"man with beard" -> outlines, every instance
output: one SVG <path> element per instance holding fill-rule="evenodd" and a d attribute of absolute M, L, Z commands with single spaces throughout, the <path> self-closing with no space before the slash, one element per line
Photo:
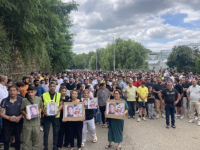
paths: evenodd
<path fill-rule="evenodd" d="M 185 77 L 185 83 L 181 86 L 183 86 L 184 95 L 183 96 L 183 114 L 185 118 L 186 116 L 189 117 L 189 106 L 190 108 L 189 103 L 187 97 L 187 90 L 191 85 L 191 84 L 188 77 Z"/>
<path fill-rule="evenodd" d="M 153 89 L 154 95 L 155 93 L 155 97 L 156 111 L 157 112 L 156 119 L 160 118 L 159 117 L 159 113 L 161 110 L 161 115 L 163 119 L 165 117 L 164 110 L 164 106 L 162 102 L 160 100 L 158 94 L 162 92 L 162 89 L 163 91 L 166 87 L 163 83 L 162 85 L 162 81 L 160 77 L 157 77 L 157 84 L 154 85 Z"/>
<path fill-rule="evenodd" d="M 40 86 L 40 81 L 37 79 L 35 79 L 34 82 L 35 87 L 37 90 L 37 94 L 35 95 L 40 97 L 44 92 L 44 88 L 43 90 L 42 86 Z"/>
<path fill-rule="evenodd" d="M 66 84 L 66 87 L 69 91 L 70 89 L 70 93 L 71 91 L 76 89 L 76 83 L 75 85 L 73 77 L 70 77 L 69 79 L 69 83 Z"/>
<path fill-rule="evenodd" d="M 29 78 L 27 77 L 23 77 L 23 80 L 22 78 L 24 85 L 22 92 L 22 96 L 25 98 L 27 91 L 29 82 Z"/>

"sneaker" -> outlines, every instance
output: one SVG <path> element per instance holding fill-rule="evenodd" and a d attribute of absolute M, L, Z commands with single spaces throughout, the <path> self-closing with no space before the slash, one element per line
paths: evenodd
<path fill-rule="evenodd" d="M 198 117 L 196 115 L 195 120 L 198 120 Z"/>
<path fill-rule="evenodd" d="M 85 147 L 83 146 L 85 145 L 83 141 L 81 144 L 81 147 Z"/>
<path fill-rule="evenodd" d="M 171 125 L 172 128 L 176 128 L 176 126 L 175 125 Z"/>
<path fill-rule="evenodd" d="M 180 116 L 176 115 L 175 114 L 175 118 L 178 118 Z"/>
<path fill-rule="evenodd" d="M 194 120 L 192 118 L 189 122 L 189 123 L 193 123 Z"/>
<path fill-rule="evenodd" d="M 131 117 L 134 119 L 135 119 L 135 116 Z"/>
<path fill-rule="evenodd" d="M 200 121 L 198 121 L 198 126 L 200 126 Z"/>
<path fill-rule="evenodd" d="M 141 120 L 141 118 L 139 118 L 138 117 L 137 122 L 140 122 Z"/>
<path fill-rule="evenodd" d="M 40 126 L 40 131 L 43 132 L 43 128 L 41 127 Z"/>
<path fill-rule="evenodd" d="M 138 111 L 135 112 L 138 113 L 139 113 L 139 109 Z"/>
<path fill-rule="evenodd" d="M 166 115 L 162 114 L 162 118 L 165 118 L 165 116 Z"/>
<path fill-rule="evenodd" d="M 142 120 L 146 121 L 146 118 L 144 117 L 142 117 Z"/>
<path fill-rule="evenodd" d="M 159 117 L 158 113 L 156 116 L 156 119 L 160 118 Z"/>
<path fill-rule="evenodd" d="M 169 129 L 171 127 L 168 125 L 166 125 L 166 128 Z"/>
<path fill-rule="evenodd" d="M 132 118 L 130 117 L 132 116 L 128 116 L 128 119 Z"/>
<path fill-rule="evenodd" d="M 181 116 L 180 119 L 182 120 L 184 117 L 185 116 Z"/>
<path fill-rule="evenodd" d="M 154 117 L 152 115 L 151 119 L 154 120 Z"/>

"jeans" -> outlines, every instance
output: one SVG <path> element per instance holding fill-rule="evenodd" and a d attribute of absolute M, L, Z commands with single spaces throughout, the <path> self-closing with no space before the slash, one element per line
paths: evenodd
<path fill-rule="evenodd" d="M 149 118 L 153 117 L 154 113 L 154 103 L 148 103 L 148 114 Z"/>
<path fill-rule="evenodd" d="M 60 126 L 59 118 L 51 117 L 44 117 L 43 124 L 44 134 L 43 138 L 44 142 L 43 144 L 45 148 L 48 148 L 48 138 L 50 137 L 48 137 L 51 124 L 52 124 L 53 128 L 53 147 L 55 148 L 57 147 L 58 137 L 58 133 Z"/>
<path fill-rule="evenodd" d="M 99 108 L 101 112 L 101 116 L 103 124 L 105 124 L 105 114 L 106 106 L 100 106 Z"/>
<path fill-rule="evenodd" d="M 4 150 L 9 150 L 9 146 L 10 140 L 12 133 L 13 132 L 14 132 L 15 140 L 15 150 L 20 150 L 20 137 L 22 125 L 23 122 L 22 119 L 17 123 L 9 121 L 10 120 L 4 119 L 3 120 L 3 129 L 4 133 L 3 131 L 4 139 Z"/>
<path fill-rule="evenodd" d="M 101 113 L 99 109 L 93 109 L 94 113 L 94 119 L 95 123 L 101 123 Z"/>
<path fill-rule="evenodd" d="M 165 107 L 166 121 L 166 125 L 169 125 L 169 117 L 171 114 L 171 125 L 175 125 L 175 118 L 174 120 L 175 116 L 174 113 L 175 115 L 175 108 L 174 104 L 166 104 Z"/>
<path fill-rule="evenodd" d="M 135 101 L 128 101 L 128 103 L 129 111 L 128 109 L 129 116 L 133 117 L 134 115 L 135 117 Z"/>

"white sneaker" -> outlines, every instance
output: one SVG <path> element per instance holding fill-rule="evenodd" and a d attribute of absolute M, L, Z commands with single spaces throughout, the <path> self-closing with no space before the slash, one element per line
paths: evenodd
<path fill-rule="evenodd" d="M 185 116 L 181 116 L 180 119 L 182 120 L 184 117 Z"/>
<path fill-rule="evenodd" d="M 83 141 L 81 144 L 81 147 L 84 147 L 85 145 Z"/>
<path fill-rule="evenodd" d="M 156 116 L 156 119 L 160 118 L 159 117 L 158 113 Z"/>
<path fill-rule="evenodd" d="M 198 126 L 200 126 L 200 121 L 198 121 Z"/>
<path fill-rule="evenodd" d="M 198 117 L 195 117 L 195 120 L 198 120 Z"/>
<path fill-rule="evenodd" d="M 166 115 L 162 114 L 162 118 L 165 118 L 165 116 Z"/>
<path fill-rule="evenodd" d="M 136 114 L 140 112 L 138 111 L 140 110 L 136 111 Z"/>
<path fill-rule="evenodd" d="M 141 118 L 139 118 L 138 117 L 137 122 L 140 122 L 141 120 Z"/>
<path fill-rule="evenodd" d="M 178 115 L 175 115 L 175 118 L 178 118 Z"/>
<path fill-rule="evenodd" d="M 194 120 L 192 118 L 189 122 L 189 123 L 193 123 Z"/>
<path fill-rule="evenodd" d="M 145 117 L 141 118 L 145 121 L 146 121 L 146 118 Z"/>
<path fill-rule="evenodd" d="M 40 126 L 40 131 L 43 132 L 43 128 L 41 127 Z"/>

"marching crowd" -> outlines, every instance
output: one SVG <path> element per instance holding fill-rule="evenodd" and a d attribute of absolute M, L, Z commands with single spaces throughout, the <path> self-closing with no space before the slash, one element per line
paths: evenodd
<path fill-rule="evenodd" d="M 175 118 L 179 119 L 190 118 L 189 124 L 197 120 L 199 127 L 200 125 L 200 75 L 191 73 L 187 74 L 184 71 L 180 74 L 171 69 L 166 69 L 158 72 L 152 71 L 147 72 L 143 71 L 114 71 L 110 72 L 102 71 L 74 70 L 51 75 L 47 73 L 39 72 L 31 72 L 29 76 L 23 77 L 21 81 L 15 83 L 4 75 L 0 75 L 0 143 L 4 143 L 4 150 L 9 150 L 10 145 L 17 150 L 29 150 L 31 141 L 32 150 L 39 150 L 39 139 L 40 131 L 44 131 L 43 140 L 44 150 L 48 150 L 48 138 L 51 125 L 53 133 L 53 150 L 58 150 L 63 147 L 67 147 L 74 150 L 74 140 L 77 139 L 77 148 L 80 150 L 86 143 L 88 133 L 93 139 L 93 143 L 97 143 L 98 139 L 96 133 L 96 125 L 102 123 L 102 128 L 108 127 L 108 143 L 105 147 L 106 150 L 111 147 L 113 142 L 118 144 L 116 150 L 122 150 L 124 120 L 120 119 L 105 118 L 106 106 L 106 100 L 117 100 L 125 101 L 125 108 L 123 116 L 128 116 L 128 119 L 135 118 L 138 112 L 137 122 L 146 121 L 146 118 L 152 119 L 166 118 L 166 128 L 170 128 L 170 115 L 171 117 L 171 127 L 176 129 L 175 122 Z M 84 119 L 80 121 L 67 121 L 63 120 L 63 104 L 69 102 L 81 102 L 83 98 L 94 98 L 95 96 L 98 100 L 98 109 L 85 109 L 84 114 Z M 47 103 L 55 102 L 57 106 L 57 113 L 53 116 L 48 114 L 46 108 Z M 36 113 L 37 109 L 34 107 L 29 107 L 33 116 L 28 116 L 26 107 L 30 105 L 34 106 L 36 103 L 38 107 L 38 114 Z M 69 106 L 67 112 L 71 111 Z"/>

